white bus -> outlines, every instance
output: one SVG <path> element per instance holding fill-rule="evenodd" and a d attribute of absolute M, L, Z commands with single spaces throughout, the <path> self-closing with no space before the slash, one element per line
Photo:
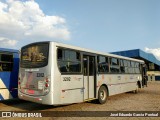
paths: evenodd
<path fill-rule="evenodd" d="M 55 42 L 36 42 L 22 47 L 21 52 L 21 61 L 20 66 L 18 94 L 19 98 L 22 99 L 42 104 L 53 105 L 67 104 L 76 103 L 97 99 L 98 102 L 102 104 L 106 102 L 108 96 L 109 96 L 126 92 L 133 91 L 137 92 L 138 88 L 142 88 L 146 83 L 145 76 L 145 72 L 144 61 L 110 54 L 98 52 L 82 48 L 64 44 Z"/>

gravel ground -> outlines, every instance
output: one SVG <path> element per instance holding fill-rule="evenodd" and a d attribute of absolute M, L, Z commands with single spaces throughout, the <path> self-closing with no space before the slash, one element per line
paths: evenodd
<path fill-rule="evenodd" d="M 142 88 L 144 89 L 139 90 L 138 94 L 130 93 L 125 93 L 117 95 L 111 96 L 108 99 L 107 103 L 102 105 L 101 104 L 97 104 L 93 101 L 94 102 L 88 102 L 75 104 L 59 106 L 52 106 L 42 105 L 26 101 L 21 100 L 17 100 L 1 101 L 0 104 L 0 111 L 35 111 L 39 112 L 44 111 L 115 111 L 119 112 L 126 111 L 159 111 L 159 115 L 160 113 L 160 81 L 156 81 L 154 82 L 148 82 L 148 87 Z M 117 119 L 122 120 L 126 119 L 129 120 L 142 120 L 140 119 L 147 120 L 153 120 L 158 119 L 160 120 L 160 117 L 58 117 L 50 118 L 48 117 L 44 119 L 51 120 L 55 120 L 64 119 L 62 120 L 71 119 L 77 119 L 75 120 L 84 119 L 84 120 L 88 119 L 92 120 L 95 119 L 99 120 L 100 119 L 109 119 L 113 120 Z M 33 118 L 36 120 L 40 120 L 42 118 Z M 11 118 L 2 118 L 5 119 L 13 119 Z M 20 120 L 23 119 L 23 118 L 16 118 Z M 25 118 L 24 119 L 28 120 L 30 118 Z M 92 114 L 95 115 L 95 114 L 96 113 Z"/>

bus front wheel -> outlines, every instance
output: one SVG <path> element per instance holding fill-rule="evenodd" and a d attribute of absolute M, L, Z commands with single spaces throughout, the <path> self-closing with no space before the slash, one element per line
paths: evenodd
<path fill-rule="evenodd" d="M 98 92 L 98 101 L 101 105 L 102 104 L 106 103 L 108 95 L 107 88 L 105 86 L 101 86 Z"/>

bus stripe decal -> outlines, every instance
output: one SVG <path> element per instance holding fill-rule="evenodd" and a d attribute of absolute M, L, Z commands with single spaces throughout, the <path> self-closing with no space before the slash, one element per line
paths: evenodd
<path fill-rule="evenodd" d="M 4 99 L 8 99 L 13 98 L 11 94 L 4 83 L 3 82 L 1 78 L 0 79 L 0 84 L 1 88 L 5 88 L 7 89 L 0 90 L 0 93 L 3 98 Z"/>
<path fill-rule="evenodd" d="M 136 83 L 138 81 L 134 82 L 129 82 L 123 83 L 111 84 L 107 84 L 110 85 L 117 85 L 130 83 Z"/>

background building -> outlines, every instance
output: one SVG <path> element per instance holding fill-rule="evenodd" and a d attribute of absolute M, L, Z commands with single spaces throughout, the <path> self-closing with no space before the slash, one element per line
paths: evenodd
<path fill-rule="evenodd" d="M 139 49 L 133 49 L 135 50 L 120 51 L 116 52 L 112 52 L 112 54 L 116 54 L 118 55 L 134 58 L 144 60 L 146 64 L 147 68 L 147 72 L 148 80 L 152 81 L 156 80 L 160 80 L 160 61 L 156 59 L 156 58 L 153 54 L 147 53 Z"/>

